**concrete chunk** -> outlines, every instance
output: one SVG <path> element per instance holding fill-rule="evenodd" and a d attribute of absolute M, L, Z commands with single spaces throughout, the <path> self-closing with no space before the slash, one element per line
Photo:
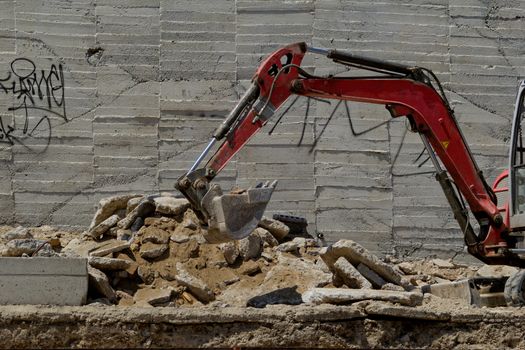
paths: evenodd
<path fill-rule="evenodd" d="M 299 249 L 306 246 L 306 239 L 301 237 L 297 237 L 290 241 L 282 243 L 276 247 L 275 248 L 276 251 L 285 252 L 298 252 Z"/>
<path fill-rule="evenodd" d="M 478 269 L 476 275 L 483 277 L 508 277 L 518 272 L 520 270 L 517 268 L 512 266 L 500 265 L 484 265 Z"/>
<path fill-rule="evenodd" d="M 190 240 L 190 236 L 182 234 L 176 234 L 178 233 L 171 235 L 170 240 L 176 243 L 180 243 L 179 244 L 188 242 Z"/>
<path fill-rule="evenodd" d="M 440 268 L 454 268 L 456 267 L 451 261 L 437 258 L 433 259 L 430 261 L 436 266 Z"/>
<path fill-rule="evenodd" d="M 139 252 L 142 258 L 150 260 L 155 259 L 163 255 L 168 249 L 168 245 L 166 244 L 157 244 L 149 242 L 142 245 Z"/>
<path fill-rule="evenodd" d="M 94 238 L 98 238 L 99 237 L 105 233 L 111 228 L 116 225 L 119 220 L 119 216 L 115 214 L 106 219 L 88 231 L 87 234 Z"/>
<path fill-rule="evenodd" d="M 259 235 L 263 242 L 263 243 L 268 245 L 272 247 L 279 245 L 279 243 L 275 237 L 268 231 L 261 227 L 257 227 L 253 232 L 253 234 L 255 234 Z"/>
<path fill-rule="evenodd" d="M 111 301 L 116 301 L 116 294 L 111 286 L 107 277 L 103 272 L 95 268 L 88 266 L 89 284 L 91 286 L 98 291 L 98 292 Z"/>
<path fill-rule="evenodd" d="M 138 196 L 140 197 L 135 197 L 128 200 L 126 208 L 126 215 L 130 213 L 133 209 L 135 209 L 138 204 L 142 201 L 144 197 L 142 196 Z"/>
<path fill-rule="evenodd" d="M 33 238 L 28 229 L 24 227 L 20 226 L 15 228 L 14 229 L 7 232 L 3 235 L 3 238 L 7 241 L 9 241 L 15 239 L 29 239 Z"/>
<path fill-rule="evenodd" d="M 95 268 L 102 270 L 125 270 L 131 267 L 131 261 L 123 259 L 109 258 L 90 256 L 88 260 L 89 265 Z"/>
<path fill-rule="evenodd" d="M 279 241 L 283 240 L 288 234 L 290 230 L 288 226 L 281 222 L 277 220 L 276 220 L 263 216 L 258 225 L 268 231 Z"/>
<path fill-rule="evenodd" d="M 95 214 L 88 230 L 89 231 L 114 214 L 118 210 L 122 209 L 126 209 L 127 204 L 130 199 L 140 195 L 134 194 L 130 195 L 120 195 L 102 199 L 99 203 L 99 208 Z"/>
<path fill-rule="evenodd" d="M 410 287 L 408 283 L 403 278 L 403 276 L 399 270 L 391 265 L 383 262 L 376 256 L 357 243 L 351 240 L 341 240 L 331 245 L 320 250 L 320 255 L 323 260 L 332 271 L 334 271 L 334 265 L 339 257 L 345 257 L 352 265 L 357 266 L 362 263 L 375 272 L 385 280 L 402 286 L 406 289 Z"/>
<path fill-rule="evenodd" d="M 108 255 L 112 253 L 119 252 L 123 250 L 128 249 L 130 246 L 129 242 L 117 240 L 112 240 L 106 241 L 104 245 L 103 245 L 99 248 L 89 253 L 89 255 L 94 256 L 98 256 L 100 257 Z"/>
<path fill-rule="evenodd" d="M 158 197 L 154 199 L 155 205 L 155 209 L 158 213 L 166 215 L 171 215 L 175 216 L 183 213 L 189 208 L 190 204 L 188 200 L 184 198 L 180 198 L 168 197 Z"/>
<path fill-rule="evenodd" d="M 46 240 L 28 239 L 14 239 L 9 241 L 6 245 L 7 250 L 4 254 L 9 257 L 19 257 L 24 254 L 31 255 L 39 249 L 37 256 L 55 256 L 56 254 Z"/>
<path fill-rule="evenodd" d="M 409 306 L 416 306 L 421 304 L 424 296 L 420 293 L 414 292 L 403 292 L 380 290 L 343 289 L 335 288 L 315 288 L 305 292 L 302 296 L 303 302 L 311 304 L 321 304 L 325 303 L 334 304 L 343 304 L 355 302 L 363 300 L 378 300 L 391 302 Z"/>
<path fill-rule="evenodd" d="M 58 305 L 82 305 L 86 303 L 88 286 L 87 266 L 86 259 L 78 258 L 62 258 L 39 257 L 35 258 L 0 258 L 0 304 L 35 304 Z"/>
<path fill-rule="evenodd" d="M 245 262 L 250 259 L 258 259 L 263 250 L 263 244 L 262 240 L 258 234 L 252 234 L 245 238 L 240 240 L 238 244 L 239 254 Z"/>
<path fill-rule="evenodd" d="M 152 213 L 155 209 L 155 205 L 153 201 L 149 200 L 142 200 L 126 217 L 118 222 L 118 227 L 122 229 L 129 229 L 138 217 L 144 217 Z"/>
<path fill-rule="evenodd" d="M 141 230 L 142 236 L 141 243 L 145 243 L 149 242 L 157 244 L 166 244 L 169 242 L 170 238 L 170 234 L 166 231 L 162 229 L 151 226 L 150 227 L 146 227 Z"/>
<path fill-rule="evenodd" d="M 77 255 L 81 257 L 88 257 L 89 253 L 97 249 L 103 245 L 103 243 L 96 242 L 89 240 L 90 241 L 85 241 L 78 238 L 74 238 L 62 249 L 62 253 L 65 253 L 69 255 Z"/>
<path fill-rule="evenodd" d="M 334 265 L 334 268 L 338 277 L 342 280 L 344 284 L 351 288 L 362 288 L 371 289 L 372 285 L 369 281 L 360 274 L 358 270 L 343 257 L 339 257 Z"/>
<path fill-rule="evenodd" d="M 201 302 L 206 303 L 215 300 L 215 296 L 213 292 L 203 281 L 196 277 L 190 274 L 184 267 L 181 263 L 177 263 L 176 267 L 177 269 L 177 274 L 175 277 L 176 281 L 181 285 L 187 287 L 192 294 Z"/>

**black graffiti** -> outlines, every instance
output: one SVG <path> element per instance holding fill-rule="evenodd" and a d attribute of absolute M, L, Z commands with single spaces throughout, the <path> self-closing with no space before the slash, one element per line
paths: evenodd
<path fill-rule="evenodd" d="M 49 145 L 51 134 L 51 125 L 50 116 L 55 116 L 67 122 L 65 91 L 65 82 L 62 64 L 52 64 L 48 70 L 38 70 L 34 62 L 27 58 L 17 58 L 10 63 L 9 70 L 5 76 L 0 78 L 0 93 L 13 96 L 14 104 L 6 109 L 16 114 L 12 121 L 6 122 L 0 115 L 0 143 L 7 143 L 12 145 L 16 142 L 20 143 L 23 138 L 38 136 L 46 138 Z"/>

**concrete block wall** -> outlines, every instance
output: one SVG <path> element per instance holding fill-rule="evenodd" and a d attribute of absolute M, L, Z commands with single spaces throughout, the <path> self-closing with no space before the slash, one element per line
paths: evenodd
<path fill-rule="evenodd" d="M 0 222 L 33 225 L 49 224 L 68 227 L 88 226 L 98 199 L 118 193 L 172 191 L 175 180 L 186 171 L 207 142 L 215 127 L 235 104 L 261 60 L 279 46 L 300 40 L 321 47 L 346 49 L 359 54 L 431 68 L 442 81 L 466 137 L 480 165 L 491 182 L 506 165 L 509 131 L 517 82 L 525 77 L 525 4 L 521 1 L 437 0 L 392 1 L 287 0 L 176 0 L 132 1 L 110 0 L 0 0 Z M 329 242 L 344 238 L 355 239 L 376 252 L 426 256 L 430 255 L 453 256 L 462 250 L 461 235 L 427 161 L 420 168 L 415 160 L 423 148 L 419 136 L 406 131 L 404 120 L 393 120 L 361 136 L 352 136 L 343 103 L 329 119 L 336 102 L 329 104 L 300 98 L 270 137 L 267 133 L 273 121 L 229 165 L 216 180 L 225 187 L 254 185 L 258 181 L 275 178 L 281 180 L 267 213 L 281 212 L 308 217 L 311 232 L 321 231 Z M 354 128 L 359 132 L 391 119 L 383 107 L 352 103 L 348 105 Z M 317 74 L 346 74 L 347 69 L 322 58 L 307 56 L 303 65 Z M 424 170 L 427 174 L 409 175 Z"/>

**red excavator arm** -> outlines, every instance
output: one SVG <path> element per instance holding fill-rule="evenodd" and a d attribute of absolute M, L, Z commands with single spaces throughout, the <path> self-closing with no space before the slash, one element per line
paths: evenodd
<path fill-rule="evenodd" d="M 385 105 L 393 117 L 407 117 L 413 131 L 419 133 L 436 169 L 436 177 L 445 192 L 446 197 L 463 232 L 469 252 L 484 262 L 525 265 L 521 260 L 507 249 L 514 243 L 508 236 L 508 220 L 504 220 L 498 208 L 493 190 L 488 186 L 469 149 L 444 94 L 437 91 L 431 82 L 437 80 L 432 72 L 423 68 L 406 66 L 353 55 L 341 51 L 308 48 L 305 43 L 296 43 L 278 50 L 269 56 L 259 67 L 252 81 L 252 86 L 245 94 L 239 103 L 216 131 L 212 140 L 187 174 L 180 178 L 176 186 L 190 201 L 203 222 L 210 224 L 211 231 L 216 233 L 215 241 L 243 237 L 250 233 L 260 218 L 274 186 L 264 186 L 241 193 L 223 195 L 216 185 L 209 187 L 209 183 L 228 162 L 268 120 L 281 105 L 293 94 L 310 97 L 345 100 Z M 345 78 L 312 76 L 299 66 L 306 52 L 324 55 L 338 63 L 381 72 L 384 76 Z M 196 169 L 215 142 L 226 138 L 203 168 Z M 467 209 L 462 200 L 463 197 L 480 225 L 480 233 L 476 235 L 470 223 Z M 442 169 L 438 157 L 446 170 Z"/>

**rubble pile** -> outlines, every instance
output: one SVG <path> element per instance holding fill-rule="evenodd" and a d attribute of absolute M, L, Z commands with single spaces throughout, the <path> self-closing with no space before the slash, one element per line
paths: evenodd
<path fill-rule="evenodd" d="M 136 195 L 125 195 L 102 199 L 89 229 L 82 233 L 63 232 L 47 227 L 29 229 L 21 228 L 0 227 L 0 256 L 50 256 L 83 257 L 88 258 L 89 290 L 90 303 L 125 306 L 158 306 L 193 307 L 202 305 L 263 307 L 270 304 L 343 304 L 372 299 L 414 306 L 422 304 L 424 286 L 449 283 L 458 279 L 475 276 L 476 269 L 439 259 L 405 262 L 392 258 L 380 259 L 352 240 L 342 240 L 328 247 L 322 247 L 317 240 L 305 233 L 290 232 L 289 226 L 280 221 L 265 217 L 254 231 L 246 238 L 239 241 L 217 244 L 206 243 L 206 231 L 198 224 L 198 220 L 186 199 L 167 196 L 147 197 Z"/>

